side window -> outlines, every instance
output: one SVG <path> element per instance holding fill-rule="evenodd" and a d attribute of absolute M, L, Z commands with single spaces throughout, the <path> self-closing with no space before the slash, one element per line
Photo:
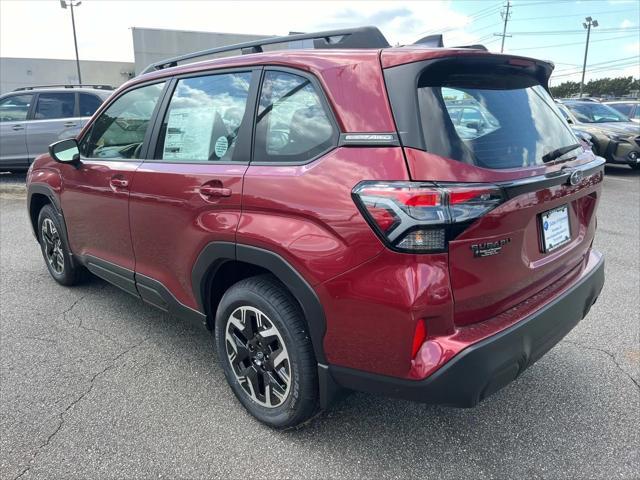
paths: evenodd
<path fill-rule="evenodd" d="M 92 116 L 102 103 L 102 99 L 92 94 L 83 93 L 79 93 L 79 116 L 84 117 Z"/>
<path fill-rule="evenodd" d="M 633 106 L 632 104 L 612 104 L 611 106 L 617 110 L 621 113 L 628 117 L 630 117 Z"/>
<path fill-rule="evenodd" d="M 117 159 L 135 159 L 140 158 L 140 151 L 156 105 L 159 99 L 165 84 L 163 82 L 135 89 L 124 94 L 114 101 L 96 120 L 80 145 L 81 154 L 85 157 Z"/>
<path fill-rule="evenodd" d="M 40 93 L 38 97 L 34 118 L 36 120 L 49 119 L 68 118 L 74 116 L 75 100 L 75 93 L 53 93 Z"/>
<path fill-rule="evenodd" d="M 245 111 L 251 79 L 251 72 L 242 72 L 186 78 L 178 81 L 161 127 L 155 158 L 175 162 L 188 162 L 231 161 L 236 144 L 236 140 Z"/>
<path fill-rule="evenodd" d="M 23 95 L 16 95 L 0 100 L 0 122 L 14 122 L 26 120 L 33 96 L 34 95 L 28 94 Z"/>
<path fill-rule="evenodd" d="M 259 104 L 256 127 L 255 161 L 280 162 L 302 162 L 310 160 L 328 149 L 335 144 L 337 134 L 317 92 L 309 79 L 290 73 L 275 71 L 267 71 L 264 77 Z"/>

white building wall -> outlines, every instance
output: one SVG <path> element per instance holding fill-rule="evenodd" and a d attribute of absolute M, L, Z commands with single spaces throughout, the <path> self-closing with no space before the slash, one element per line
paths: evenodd
<path fill-rule="evenodd" d="M 75 60 L 57 59 L 22 58 L 5 57 L 0 59 L 0 94 L 10 91 L 20 87 L 39 85 L 58 84 L 78 84 L 76 64 Z M 80 65 L 83 84 L 104 84 L 116 87 L 127 81 L 134 73 L 134 64 L 130 62 L 81 61 Z"/>
<path fill-rule="evenodd" d="M 132 31 L 136 74 L 140 73 L 151 64 L 165 59 L 192 52 L 271 37 L 272 35 L 261 35 L 206 32 L 171 30 L 133 27 Z M 216 56 L 223 56 L 238 55 L 239 52 L 232 52 Z M 194 61 L 204 60 L 207 58 L 200 58 Z"/>

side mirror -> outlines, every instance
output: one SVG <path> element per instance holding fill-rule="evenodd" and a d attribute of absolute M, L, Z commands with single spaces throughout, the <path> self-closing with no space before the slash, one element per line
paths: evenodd
<path fill-rule="evenodd" d="M 54 160 L 61 163 L 76 164 L 80 163 L 80 155 L 77 140 L 72 138 L 59 141 L 54 143 L 49 146 L 49 152 Z"/>

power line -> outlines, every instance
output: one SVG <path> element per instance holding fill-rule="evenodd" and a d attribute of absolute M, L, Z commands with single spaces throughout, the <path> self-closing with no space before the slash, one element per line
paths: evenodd
<path fill-rule="evenodd" d="M 627 57 L 601 62 L 589 64 L 588 67 L 589 68 L 596 66 L 598 66 L 616 63 L 623 61 L 636 60 L 638 57 L 634 55 L 633 56 Z M 578 69 L 581 67 L 576 65 L 575 68 L 567 68 L 555 71 L 557 72 L 561 72 L 570 71 Z"/>
<path fill-rule="evenodd" d="M 538 36 L 543 35 L 555 35 L 578 34 L 583 34 L 585 30 L 550 30 L 546 31 L 534 31 L 516 32 L 512 32 L 512 35 L 534 35 Z M 626 31 L 635 31 L 640 30 L 640 27 L 628 27 L 624 28 L 620 27 L 621 28 L 603 28 L 598 31 L 605 33 L 610 33 Z"/>
<path fill-rule="evenodd" d="M 489 16 L 493 15 L 498 12 L 501 7 L 501 3 L 497 5 L 493 5 L 479 10 L 469 15 L 470 21 L 477 21 L 485 18 Z M 442 29 L 430 29 L 419 33 L 418 35 L 421 36 L 432 34 L 444 33 L 464 27 L 449 27 Z"/>
<path fill-rule="evenodd" d="M 640 67 L 640 63 L 636 61 L 627 62 L 615 65 L 599 67 L 594 69 L 590 69 L 585 72 L 590 73 L 595 73 L 608 70 L 612 71 L 623 70 L 627 67 L 636 66 Z M 578 75 L 579 75 L 581 71 L 577 71 L 577 72 L 561 74 L 562 75 L 553 75 L 552 79 Z"/>
<path fill-rule="evenodd" d="M 547 45 L 510 49 L 510 51 L 514 51 L 533 50 L 551 48 L 567 46 L 582 45 L 584 42 L 573 42 L 571 43 L 566 43 Z M 633 34 L 629 35 L 625 35 L 592 40 L 591 43 L 596 42 L 600 42 L 620 39 L 631 38 L 637 38 L 637 35 Z"/>
<path fill-rule="evenodd" d="M 544 16 L 538 17 L 518 18 L 511 21 L 521 21 L 538 20 L 545 19 L 543 20 L 554 18 L 561 18 L 580 17 L 584 14 L 570 14 L 566 15 Z M 625 12 L 626 14 L 630 10 L 612 10 L 614 11 L 600 12 L 593 12 L 592 15 L 606 15 Z"/>

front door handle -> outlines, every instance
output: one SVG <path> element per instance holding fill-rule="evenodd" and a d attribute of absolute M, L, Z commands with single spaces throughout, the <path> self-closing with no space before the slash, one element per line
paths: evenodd
<path fill-rule="evenodd" d="M 229 197 L 232 195 L 232 191 L 230 188 L 222 187 L 206 186 L 202 186 L 199 190 L 202 195 L 206 197 Z"/>
<path fill-rule="evenodd" d="M 128 180 L 120 178 L 114 177 L 115 178 L 111 178 L 110 183 L 111 186 L 115 188 L 127 188 L 129 183 Z"/>
<path fill-rule="evenodd" d="M 77 123 L 73 122 L 66 122 L 65 124 L 64 122 L 64 127 L 73 127 L 77 126 Z"/>
<path fill-rule="evenodd" d="M 18 131 L 24 130 L 24 126 L 20 125 L 14 125 L 11 130 Z"/>

